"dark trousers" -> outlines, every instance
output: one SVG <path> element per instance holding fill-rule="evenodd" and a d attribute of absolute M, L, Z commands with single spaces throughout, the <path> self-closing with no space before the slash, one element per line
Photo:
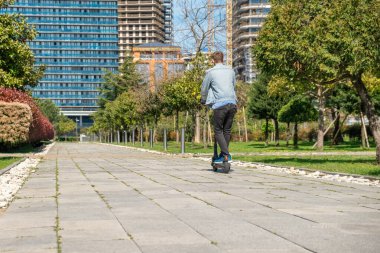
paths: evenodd
<path fill-rule="evenodd" d="M 223 155 L 229 155 L 229 149 L 228 151 L 229 144 L 231 137 L 231 130 L 233 122 L 234 117 L 237 111 L 237 109 L 236 105 L 232 104 L 228 104 L 226 105 L 214 110 L 213 118 L 213 122 L 216 142 L 219 144 L 221 151 Z"/>

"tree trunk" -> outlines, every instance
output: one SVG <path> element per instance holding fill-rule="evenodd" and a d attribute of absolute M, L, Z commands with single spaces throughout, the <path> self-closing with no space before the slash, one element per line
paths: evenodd
<path fill-rule="evenodd" d="M 175 126 L 176 138 L 176 142 L 179 143 L 179 113 L 180 112 L 176 111 L 175 120 Z"/>
<path fill-rule="evenodd" d="M 338 135 L 341 136 L 342 140 L 342 142 L 344 141 L 343 138 L 342 133 L 342 129 L 341 129 L 345 122 L 348 116 L 348 114 L 346 114 L 342 122 L 338 124 L 340 125 L 340 126 L 338 130 L 335 134 L 332 141 L 332 144 L 334 144 L 336 139 L 338 138 Z"/>
<path fill-rule="evenodd" d="M 243 114 L 244 129 L 245 135 L 245 142 L 248 142 L 248 136 L 247 123 L 245 109 L 244 105 L 242 108 Z"/>
<path fill-rule="evenodd" d="M 355 88 L 359 95 L 367 117 L 369 121 L 369 126 L 371 130 L 373 136 L 376 143 L 376 160 L 379 166 L 380 164 L 380 119 L 378 115 L 376 115 L 376 113 L 375 108 L 367 89 L 361 79 L 361 76 L 358 76 L 353 82 Z"/>
<path fill-rule="evenodd" d="M 334 126 L 333 136 L 332 145 L 337 145 L 342 142 L 343 142 L 343 137 L 340 130 L 340 113 L 339 108 L 336 112 L 335 110 L 333 114 L 337 120 L 335 121 Z"/>
<path fill-rule="evenodd" d="M 157 131 L 158 127 L 158 116 L 156 115 L 154 116 L 154 120 L 153 135 L 153 141 L 156 142 L 158 141 Z"/>
<path fill-rule="evenodd" d="M 237 120 L 238 130 L 239 142 L 242 142 L 241 132 L 241 128 L 239 120 L 238 122 Z"/>
<path fill-rule="evenodd" d="M 203 144 L 205 149 L 206 149 L 208 145 L 207 140 L 207 110 L 205 116 L 203 123 Z"/>
<path fill-rule="evenodd" d="M 293 142 L 294 148 L 298 148 L 298 124 L 299 123 L 295 122 L 294 129 Z"/>
<path fill-rule="evenodd" d="M 277 119 L 274 119 L 275 135 L 275 146 L 279 146 L 280 145 L 279 142 L 279 123 Z"/>
<path fill-rule="evenodd" d="M 367 147 L 365 139 L 364 128 L 365 127 L 361 119 L 361 138 L 362 148 L 364 149 L 368 148 Z"/>
<path fill-rule="evenodd" d="M 195 115 L 195 131 L 194 138 L 195 136 L 194 141 L 196 143 L 200 143 L 201 141 L 201 124 L 200 113 L 198 110 Z"/>
<path fill-rule="evenodd" d="M 185 122 L 183 125 L 183 128 L 185 128 L 185 141 L 189 141 L 189 138 L 186 139 L 187 135 L 188 137 L 187 131 L 188 133 L 187 128 L 187 122 L 189 118 L 189 111 L 186 111 Z M 193 136 L 189 136 L 191 137 L 191 142 L 193 138 Z M 193 126 L 191 130 L 193 130 L 194 127 Z M 192 131 L 191 131 L 192 132 L 191 134 L 195 133 Z"/>
<path fill-rule="evenodd" d="M 149 142 L 149 127 L 147 121 L 145 124 L 145 140 L 148 144 Z"/>
<path fill-rule="evenodd" d="M 369 144 L 367 131 L 364 119 L 363 112 L 360 112 L 361 125 L 362 139 L 362 144 L 363 148 L 370 148 Z"/>
<path fill-rule="evenodd" d="M 286 144 L 287 148 L 289 145 L 289 141 L 291 137 L 290 128 L 290 122 L 288 122 L 287 125 L 287 135 Z"/>
<path fill-rule="evenodd" d="M 318 131 L 317 144 L 317 148 L 320 152 L 321 151 L 323 150 L 324 142 L 324 117 L 325 105 L 325 101 L 323 91 L 323 87 L 322 85 L 318 85 Z"/>
<path fill-rule="evenodd" d="M 270 119 L 266 118 L 265 133 L 265 146 L 268 146 L 269 130 L 269 120 Z"/>
<path fill-rule="evenodd" d="M 209 111 L 207 111 L 207 120 L 208 136 L 208 143 L 210 143 L 212 145 L 214 141 L 212 137 L 212 132 L 210 120 L 209 113 Z"/>

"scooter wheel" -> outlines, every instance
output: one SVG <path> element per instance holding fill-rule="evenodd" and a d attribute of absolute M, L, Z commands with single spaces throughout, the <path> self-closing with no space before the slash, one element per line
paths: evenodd
<path fill-rule="evenodd" d="M 218 169 L 216 165 L 213 164 L 212 167 L 213 167 L 213 171 L 216 172 L 217 172 L 217 168 Z"/>
<path fill-rule="evenodd" d="M 230 163 L 226 162 L 224 162 L 223 165 L 223 172 L 227 174 L 228 173 L 229 173 L 231 165 Z"/>

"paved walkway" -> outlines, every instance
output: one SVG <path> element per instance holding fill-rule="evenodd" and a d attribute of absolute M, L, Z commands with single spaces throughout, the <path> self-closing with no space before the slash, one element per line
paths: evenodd
<path fill-rule="evenodd" d="M 6 211 L 0 215 L 0 252 L 86 252 L 203 253 L 226 252 L 232 253 L 267 252 L 380 252 L 380 188 L 341 183 L 334 183 L 301 177 L 259 171 L 254 169 L 242 169 L 237 167 L 228 175 L 212 172 L 208 163 L 198 160 L 170 157 L 97 144 L 57 144 L 50 152 L 18 193 L 16 199 Z"/>

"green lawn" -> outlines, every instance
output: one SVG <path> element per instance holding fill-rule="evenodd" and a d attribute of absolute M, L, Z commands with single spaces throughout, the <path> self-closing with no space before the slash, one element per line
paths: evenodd
<path fill-rule="evenodd" d="M 10 165 L 22 159 L 23 158 L 11 157 L 0 157 L 0 170 L 1 170 Z"/>
<path fill-rule="evenodd" d="M 261 152 L 310 152 L 317 151 L 312 147 L 315 143 L 305 142 L 300 142 L 299 149 L 294 149 L 293 146 L 286 147 L 285 142 L 281 142 L 279 147 L 276 147 L 273 143 L 266 147 L 263 142 L 231 142 L 230 149 L 232 153 L 238 153 Z M 347 142 L 338 146 L 330 147 L 329 143 L 325 144 L 324 152 L 331 152 L 348 151 L 352 152 L 363 151 L 375 151 L 374 144 L 371 144 L 372 148 L 368 149 L 363 149 L 360 145 L 360 143 L 351 142 Z M 204 148 L 203 144 L 198 144 L 186 143 L 186 153 L 213 153 L 213 147 L 211 146 Z M 180 153 L 180 144 L 172 141 L 168 143 L 168 152 L 173 153 Z M 164 151 L 163 144 L 162 142 L 155 143 L 153 147 L 154 148 L 150 148 L 148 143 L 145 142 L 143 148 L 151 149 L 159 151 Z M 135 147 L 141 147 L 140 142 L 135 142 Z M 127 143 L 128 146 L 132 146 L 131 143 Z M 123 143 L 120 145 L 124 145 Z"/>
<path fill-rule="evenodd" d="M 265 163 L 267 164 L 287 166 L 317 170 L 345 173 L 376 176 L 380 176 L 380 166 L 375 165 L 375 156 L 353 156 L 345 155 L 323 156 L 310 155 L 302 156 L 297 156 L 297 152 L 306 153 L 316 151 L 312 147 L 314 143 L 301 142 L 299 148 L 295 149 L 291 146 L 287 147 L 283 141 L 279 147 L 272 145 L 265 147 L 264 143 L 256 142 L 231 142 L 230 147 L 231 153 L 264 153 L 264 155 L 241 156 L 237 155 L 233 157 L 236 160 Z M 349 142 L 351 143 L 345 143 L 336 147 L 331 147 L 326 142 L 324 152 L 340 152 L 348 151 L 352 152 L 363 151 L 375 151 L 374 147 L 370 149 L 362 149 L 359 143 Z M 186 143 L 186 153 L 210 153 L 214 152 L 212 147 L 204 148 L 203 145 Z M 180 144 L 175 142 L 168 142 L 168 153 L 180 153 Z M 162 142 L 154 144 L 153 148 L 149 148 L 149 143 L 144 143 L 143 148 L 160 151 L 164 151 Z M 271 152 L 291 152 L 295 155 L 288 156 L 274 155 L 270 155 Z M 140 142 L 136 142 L 134 147 L 141 148 Z M 127 146 L 131 146 L 130 142 Z"/>
<path fill-rule="evenodd" d="M 380 176 L 380 166 L 377 166 L 375 162 L 375 157 L 369 156 L 325 156 L 321 157 L 311 156 L 275 156 L 268 156 L 235 156 L 234 159 L 242 161 L 263 163 L 272 165 L 291 166 L 297 168 L 306 168 L 316 170 L 354 174 L 363 175 Z"/>

